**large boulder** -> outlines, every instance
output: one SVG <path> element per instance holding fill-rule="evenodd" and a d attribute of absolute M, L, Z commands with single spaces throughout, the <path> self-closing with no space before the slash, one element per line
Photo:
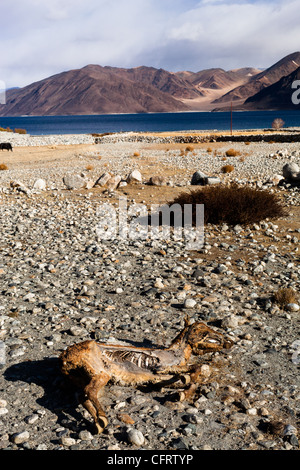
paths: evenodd
<path fill-rule="evenodd" d="M 127 177 L 126 182 L 129 183 L 142 183 L 142 176 L 139 170 L 134 170 L 130 172 L 130 173 Z"/>
<path fill-rule="evenodd" d="M 63 177 L 63 182 L 67 188 L 67 189 L 72 190 L 77 189 L 81 189 L 86 187 L 87 181 L 86 179 L 79 175 L 74 175 L 70 174 Z"/>
<path fill-rule="evenodd" d="M 40 190 L 45 190 L 46 188 L 46 181 L 42 179 L 38 179 L 34 182 L 33 189 Z"/>
<path fill-rule="evenodd" d="M 296 163 L 292 162 L 284 165 L 282 171 L 283 176 L 287 182 L 300 182 L 300 169 L 299 167 Z"/>
<path fill-rule="evenodd" d="M 101 186 L 101 187 L 105 186 L 111 177 L 112 177 L 110 173 L 106 172 L 102 174 L 95 183 L 95 186 Z"/>
<path fill-rule="evenodd" d="M 117 175 L 113 176 L 112 176 L 108 181 L 106 185 L 107 190 L 109 191 L 113 191 L 118 188 L 119 185 L 121 181 L 121 176 Z"/>
<path fill-rule="evenodd" d="M 207 176 L 207 175 L 200 171 L 196 171 L 193 175 L 191 181 L 191 185 L 195 185 L 204 186 L 209 185 L 220 184 L 221 182 L 220 178 L 216 177 Z"/>
<path fill-rule="evenodd" d="M 211 185 L 220 184 L 221 182 L 220 178 L 216 177 L 207 177 L 207 185 Z"/>
<path fill-rule="evenodd" d="M 155 186 L 166 186 L 168 182 L 166 178 L 167 177 L 161 176 L 152 176 L 149 181 L 149 184 Z"/>
<path fill-rule="evenodd" d="M 207 182 L 208 176 L 202 172 L 200 171 L 196 171 L 193 175 L 191 181 L 191 185 L 198 185 L 203 186 L 207 184 Z"/>

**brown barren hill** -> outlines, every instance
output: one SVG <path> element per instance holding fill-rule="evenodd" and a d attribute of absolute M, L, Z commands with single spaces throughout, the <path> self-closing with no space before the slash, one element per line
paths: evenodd
<path fill-rule="evenodd" d="M 258 93 L 246 100 L 244 104 L 244 108 L 250 110 L 254 109 L 259 110 L 271 109 L 274 110 L 285 110 L 300 109 L 299 105 L 298 105 L 292 101 L 292 96 L 295 91 L 296 97 L 300 95 L 295 88 L 292 88 L 293 83 L 300 80 L 300 67 L 290 74 L 282 78 L 277 82 L 270 86 L 263 89 Z"/>
<path fill-rule="evenodd" d="M 64 72 L 34 83 L 22 88 L 7 91 L 6 105 L 0 106 L 0 116 L 8 115 L 12 116 L 23 115 L 65 115 L 88 114 L 115 113 L 172 112 L 189 110 L 188 106 L 184 104 L 175 97 L 176 84 L 172 83 L 171 76 L 169 79 L 173 86 L 172 94 L 166 93 L 149 80 L 140 81 L 133 78 L 130 74 L 108 67 L 102 67 L 98 65 L 89 65 L 81 69 Z"/>
<path fill-rule="evenodd" d="M 215 100 L 216 110 L 219 110 L 219 106 L 226 105 L 231 102 L 241 105 L 240 109 L 245 100 L 259 92 L 261 90 L 275 83 L 283 77 L 286 76 L 296 70 L 300 65 L 300 52 L 296 52 L 285 57 L 267 69 L 251 78 L 248 83 L 244 84 L 233 89 L 221 97 Z"/>
<path fill-rule="evenodd" d="M 272 85 L 293 72 L 300 66 L 300 51 L 287 56 L 272 66 L 262 72 L 257 69 L 249 67 L 226 71 L 220 68 L 207 69 L 195 73 L 190 71 L 172 72 L 152 67 L 142 66 L 129 69 L 96 65 L 88 65 L 82 68 L 63 72 L 44 79 L 21 88 L 8 89 L 6 93 L 6 104 L 0 106 L 0 116 L 45 115 L 79 115 L 133 113 L 145 113 L 203 111 L 225 111 L 233 101 L 235 109 L 247 110 L 249 105 L 243 105 L 246 100 L 262 90 Z M 253 101 L 251 110 L 256 105 Z"/>

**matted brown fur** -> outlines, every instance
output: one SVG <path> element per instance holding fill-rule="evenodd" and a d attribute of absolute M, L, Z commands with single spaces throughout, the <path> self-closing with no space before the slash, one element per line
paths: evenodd
<path fill-rule="evenodd" d="M 174 339 L 168 348 L 160 347 L 150 348 L 101 343 L 92 340 L 88 340 L 71 346 L 60 355 L 61 367 L 62 372 L 72 380 L 83 392 L 82 404 L 93 417 L 98 433 L 101 433 L 108 423 L 106 416 L 98 397 L 100 391 L 110 380 L 124 385 L 133 385 L 150 382 L 151 383 L 174 382 L 179 380 L 182 374 L 188 374 L 187 382 L 191 382 L 190 391 L 195 388 L 194 383 L 200 380 L 199 369 L 190 363 L 191 356 L 231 347 L 232 343 L 221 334 L 201 322 L 190 323 L 186 319 L 184 328 Z"/>

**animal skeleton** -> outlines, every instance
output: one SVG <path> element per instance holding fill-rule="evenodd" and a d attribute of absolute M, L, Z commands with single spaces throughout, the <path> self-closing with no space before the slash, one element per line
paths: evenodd
<path fill-rule="evenodd" d="M 184 378 L 191 383 L 190 392 L 195 389 L 201 374 L 199 369 L 189 363 L 192 354 L 197 355 L 232 347 L 232 342 L 218 332 L 201 322 L 196 322 L 192 324 L 186 318 L 184 328 L 174 339 L 168 348 L 160 347 L 150 348 L 101 343 L 92 340 L 88 340 L 68 347 L 60 356 L 62 373 L 69 377 L 79 388 L 83 389 L 83 395 L 82 404 L 93 417 L 98 433 L 102 432 L 108 423 L 106 416 L 98 397 L 100 391 L 110 380 L 124 385 L 130 385 L 146 383 L 173 383 L 179 380 L 183 374 L 189 374 Z"/>

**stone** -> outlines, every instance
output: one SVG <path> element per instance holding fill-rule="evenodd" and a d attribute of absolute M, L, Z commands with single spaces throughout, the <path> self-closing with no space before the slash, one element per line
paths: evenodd
<path fill-rule="evenodd" d="M 94 187 L 95 186 L 101 186 L 101 187 L 105 186 L 111 177 L 111 174 L 107 172 L 106 172 L 102 174 L 95 183 Z"/>
<path fill-rule="evenodd" d="M 167 184 L 167 179 L 163 176 L 152 176 L 149 181 L 149 184 L 155 186 L 166 186 Z"/>
<path fill-rule="evenodd" d="M 118 186 L 121 181 L 121 176 L 117 175 L 116 175 L 112 177 L 107 181 L 107 182 L 106 186 L 109 192 L 110 191 L 114 191 Z"/>
<path fill-rule="evenodd" d="M 188 308 L 193 308 L 195 307 L 197 303 L 194 299 L 189 298 L 184 301 L 184 307 L 190 309 Z"/>
<path fill-rule="evenodd" d="M 286 305 L 286 308 L 288 311 L 295 312 L 299 311 L 300 307 L 298 304 L 294 303 L 290 303 Z"/>
<path fill-rule="evenodd" d="M 87 430 L 81 430 L 79 434 L 79 438 L 84 441 L 91 441 L 93 439 L 93 435 Z"/>
<path fill-rule="evenodd" d="M 208 177 L 207 180 L 207 185 L 211 185 L 220 184 L 221 182 L 220 178 L 216 177 Z"/>
<path fill-rule="evenodd" d="M 282 171 L 283 176 L 287 182 L 300 182 L 300 169 L 298 165 L 294 162 L 292 162 L 284 165 Z"/>
<path fill-rule="evenodd" d="M 142 181 L 142 176 L 139 170 L 133 170 L 127 177 L 126 182 L 129 183 L 141 183 Z"/>
<path fill-rule="evenodd" d="M 201 374 L 202 376 L 207 378 L 210 377 L 210 376 L 212 372 L 210 366 L 206 364 L 202 364 L 200 370 L 201 370 Z"/>
<path fill-rule="evenodd" d="M 33 189 L 41 190 L 45 190 L 46 188 L 46 181 L 42 179 L 37 179 L 34 184 L 33 187 Z"/>
<path fill-rule="evenodd" d="M 67 188 L 69 190 L 81 189 L 86 187 L 86 183 L 87 183 L 86 179 L 79 175 L 74 175 L 70 174 L 63 177 L 63 182 L 64 184 Z"/>
<path fill-rule="evenodd" d="M 0 341 L 0 369 L 4 367 L 6 363 L 6 346 L 4 342 L 5 341 Z"/>
<path fill-rule="evenodd" d="M 28 431 L 21 431 L 23 432 L 16 433 L 12 435 L 11 440 L 13 443 L 17 444 L 21 444 L 27 441 L 28 441 L 30 436 Z"/>
<path fill-rule="evenodd" d="M 207 184 L 208 176 L 202 172 L 200 171 L 196 171 L 193 175 L 191 181 L 191 185 L 205 185 Z"/>
<path fill-rule="evenodd" d="M 139 446 L 143 445 L 145 440 L 143 435 L 141 431 L 134 429 L 130 429 L 127 434 L 127 435 L 128 440 L 132 445 Z"/>
<path fill-rule="evenodd" d="M 229 316 L 224 318 L 222 321 L 222 327 L 227 328 L 235 328 L 239 326 L 239 320 L 237 316 L 235 315 L 229 315 Z"/>
<path fill-rule="evenodd" d="M 274 175 L 269 178 L 268 182 L 273 184 L 274 185 L 278 185 L 284 178 L 284 176 L 282 175 L 276 174 Z"/>
<path fill-rule="evenodd" d="M 67 447 L 68 447 L 72 446 L 76 444 L 76 440 L 73 438 L 66 436 L 62 436 L 61 439 L 61 444 Z"/>

